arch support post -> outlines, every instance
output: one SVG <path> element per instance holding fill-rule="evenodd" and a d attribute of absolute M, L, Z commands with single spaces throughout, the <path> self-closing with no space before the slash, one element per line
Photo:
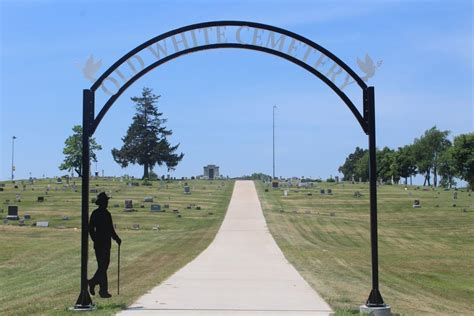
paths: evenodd
<path fill-rule="evenodd" d="M 372 313 L 375 315 L 390 315 L 390 306 L 384 303 L 382 296 L 379 290 L 378 259 L 378 239 L 377 206 L 377 176 L 376 153 L 376 139 L 375 116 L 375 102 L 374 87 L 369 87 L 363 91 L 365 117 L 367 122 L 367 126 L 369 146 L 369 172 L 370 194 L 370 225 L 371 247 L 372 288 L 366 303 L 360 307 L 360 311 L 364 313 Z"/>
<path fill-rule="evenodd" d="M 89 186 L 90 164 L 90 145 L 91 129 L 94 119 L 94 93 L 88 89 L 83 89 L 83 109 L 82 154 L 82 209 L 81 242 L 81 288 L 79 296 L 75 305 L 72 309 L 77 310 L 91 310 L 95 308 L 88 290 L 87 274 L 88 256 L 88 232 L 89 210 Z"/>

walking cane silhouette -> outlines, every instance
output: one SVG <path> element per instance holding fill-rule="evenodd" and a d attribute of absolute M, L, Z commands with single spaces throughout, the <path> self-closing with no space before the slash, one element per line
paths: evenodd
<path fill-rule="evenodd" d="M 117 291 L 117 295 L 119 295 L 120 291 L 120 243 L 118 246 L 118 275 L 117 284 L 118 282 Z"/>

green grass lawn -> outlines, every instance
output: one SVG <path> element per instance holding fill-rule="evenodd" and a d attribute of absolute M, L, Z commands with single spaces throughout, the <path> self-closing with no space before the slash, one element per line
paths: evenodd
<path fill-rule="evenodd" d="M 91 180 L 90 188 L 106 192 L 113 197 L 109 200 L 109 209 L 123 242 L 121 248 L 121 283 L 120 296 L 117 296 L 117 245 L 113 243 L 109 275 L 109 290 L 114 296 L 110 299 L 92 298 L 99 308 L 93 314 L 109 315 L 128 305 L 190 261 L 208 246 L 213 239 L 224 217 L 233 189 L 233 181 L 209 181 L 191 180 L 187 181 L 192 190 L 190 195 L 183 194 L 184 181 L 164 182 L 152 182 L 152 186 L 129 187 L 118 179 L 102 178 Z M 14 189 L 12 182 L 4 182 L 5 188 L 0 194 L 1 218 L 7 216 L 7 205 L 18 205 L 20 216 L 31 215 L 25 226 L 19 226 L 17 221 L 0 224 L 0 315 L 71 314 L 67 309 L 75 303 L 80 289 L 81 193 L 80 179 L 76 179 L 78 192 L 68 189 L 63 190 L 63 184 L 56 184 L 56 180 L 41 180 L 32 185 L 27 185 L 24 192 L 21 182 L 17 181 L 18 189 Z M 166 212 L 150 213 L 150 203 L 143 203 L 144 196 L 154 197 L 154 204 L 170 205 Z M 92 243 L 89 243 L 89 278 L 95 273 L 96 265 Z M 136 212 L 123 212 L 125 199 L 133 199 Z M 50 228 L 31 227 L 35 221 L 49 220 Z M 45 196 L 45 203 L 37 202 L 37 196 Z M 21 202 L 15 202 L 16 193 L 21 195 Z M 134 224 L 140 224 L 140 230 L 131 229 Z M 90 203 L 90 212 L 98 206 Z M 179 209 L 181 217 L 172 212 Z M 46 196 L 46 189 L 49 183 L 51 187 Z M 161 230 L 152 230 L 158 224 Z M 95 197 L 96 193 L 90 193 L 90 198 Z M 70 220 L 63 220 L 63 216 L 67 216 Z"/>
<path fill-rule="evenodd" d="M 378 188 L 379 230 L 379 261 L 380 289 L 385 301 L 392 306 L 392 312 L 404 315 L 474 315 L 474 200 L 466 190 L 458 191 L 458 199 L 453 201 L 453 191 L 416 189 L 412 186 L 405 190 L 403 186 L 385 185 Z M 368 185 L 333 183 L 315 183 L 313 188 L 290 188 L 287 198 L 281 189 L 270 189 L 266 192 L 264 183 L 256 182 L 260 198 L 269 229 L 287 258 L 310 284 L 319 292 L 334 309 L 341 311 L 339 315 L 346 315 L 366 301 L 371 288 L 369 200 Z M 332 188 L 334 195 L 320 195 L 320 188 Z M 420 199 L 422 208 L 412 208 L 413 199 Z M 361 191 L 362 197 L 353 197 L 355 191 Z"/>

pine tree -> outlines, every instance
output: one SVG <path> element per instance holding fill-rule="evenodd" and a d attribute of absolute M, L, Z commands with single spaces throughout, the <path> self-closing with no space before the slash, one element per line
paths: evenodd
<path fill-rule="evenodd" d="M 112 149 L 112 154 L 115 161 L 123 168 L 127 167 L 130 164 L 138 164 L 144 167 L 143 179 L 148 179 L 149 173 L 155 165 L 161 166 L 165 164 L 169 170 L 174 169 L 185 155 L 183 153 L 177 154 L 176 151 L 180 144 L 173 146 L 168 141 L 167 137 L 172 135 L 172 130 L 168 130 L 164 125 L 167 120 L 162 118 L 163 113 L 158 112 L 156 104 L 161 96 L 153 94 L 151 89 L 144 87 L 140 97 L 132 97 L 131 100 L 136 104 L 136 113 L 133 118 L 132 124 L 129 127 L 126 134 L 122 139 L 123 145 L 121 149 Z"/>

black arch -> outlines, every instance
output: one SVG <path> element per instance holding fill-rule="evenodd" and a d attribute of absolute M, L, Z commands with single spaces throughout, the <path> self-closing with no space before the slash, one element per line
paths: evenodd
<path fill-rule="evenodd" d="M 259 23 L 239 21 L 216 21 L 196 24 L 176 29 L 162 34 L 140 45 L 122 57 L 103 73 L 90 89 L 83 90 L 83 109 L 82 162 L 83 169 L 82 186 L 81 271 L 81 291 L 74 308 L 76 310 L 90 310 L 94 309 L 88 289 L 87 273 L 88 251 L 88 227 L 89 193 L 90 153 L 90 139 L 102 119 L 118 97 L 132 84 L 142 76 L 153 69 L 166 62 L 185 54 L 209 49 L 226 48 L 240 48 L 254 50 L 272 54 L 285 59 L 307 70 L 325 82 L 346 104 L 353 113 L 364 131 L 368 135 L 369 151 L 370 205 L 370 221 L 372 280 L 372 288 L 365 306 L 369 308 L 382 308 L 390 310 L 389 306 L 385 304 L 379 290 L 378 265 L 377 201 L 377 182 L 375 122 L 375 102 L 374 87 L 368 87 L 355 72 L 337 57 L 327 50 L 315 43 L 299 35 L 286 30 Z M 145 68 L 127 81 L 116 94 L 110 97 L 95 119 L 94 117 L 95 91 L 109 75 L 135 54 L 154 43 L 173 35 L 196 29 L 216 26 L 246 26 L 279 33 L 300 41 L 324 54 L 342 68 L 355 80 L 362 90 L 363 116 L 357 109 L 349 98 L 336 85 L 314 68 L 294 57 L 275 50 L 259 46 L 246 44 L 226 43 L 203 45 L 177 52 L 159 60 Z"/>
<path fill-rule="evenodd" d="M 341 99 L 349 108 L 365 133 L 368 134 L 368 128 L 367 121 L 361 114 L 347 95 L 326 77 L 314 68 L 294 57 L 286 54 L 279 51 L 260 46 L 248 44 L 226 43 L 218 43 L 198 46 L 180 51 L 163 58 L 146 67 L 127 81 L 118 91 L 118 92 L 109 98 L 100 111 L 92 124 L 90 136 L 94 133 L 103 118 L 113 104 L 124 91 L 132 84 L 141 77 L 158 66 L 183 55 L 199 51 L 222 48 L 236 48 L 253 50 L 268 53 L 285 59 L 307 70 L 327 84 Z M 287 30 L 264 24 L 252 22 L 240 21 L 215 21 L 195 24 L 183 27 L 164 33 L 145 42 L 133 49 L 118 60 L 103 73 L 89 89 L 94 93 L 108 76 L 130 58 L 139 52 L 153 44 L 174 35 L 196 29 L 220 26 L 246 26 L 276 32 L 298 40 L 319 51 L 331 59 L 344 70 L 353 78 L 363 91 L 367 89 L 365 82 L 348 66 L 340 59 L 325 48 L 302 36 Z"/>

